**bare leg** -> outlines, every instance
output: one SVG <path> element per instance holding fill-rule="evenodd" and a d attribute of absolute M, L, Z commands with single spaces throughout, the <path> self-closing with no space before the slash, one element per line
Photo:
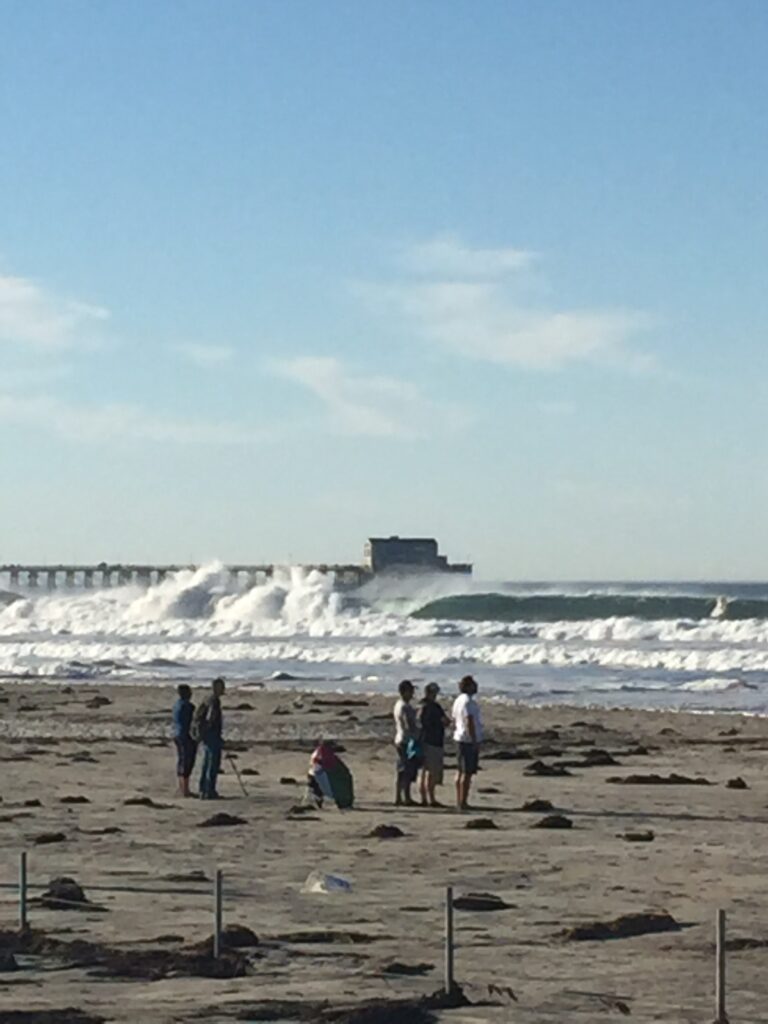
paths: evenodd
<path fill-rule="evenodd" d="M 456 777 L 455 785 L 456 791 L 456 803 L 458 808 L 462 807 L 463 779 L 463 773 L 458 773 Z"/>
<path fill-rule="evenodd" d="M 462 776 L 462 780 L 460 798 L 460 809 L 467 809 L 472 776 L 466 774 Z"/>

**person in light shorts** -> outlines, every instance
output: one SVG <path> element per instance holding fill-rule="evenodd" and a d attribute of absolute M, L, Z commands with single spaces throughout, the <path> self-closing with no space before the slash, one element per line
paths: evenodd
<path fill-rule="evenodd" d="M 443 783 L 444 744 L 445 728 L 451 722 L 436 699 L 440 691 L 438 684 L 430 682 L 425 688 L 420 717 L 423 762 L 420 783 L 421 802 L 423 806 L 439 807 L 443 805 L 436 799 L 435 788 Z"/>

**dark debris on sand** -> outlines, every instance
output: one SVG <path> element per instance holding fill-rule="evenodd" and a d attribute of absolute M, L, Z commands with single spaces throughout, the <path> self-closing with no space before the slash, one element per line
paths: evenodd
<path fill-rule="evenodd" d="M 453 901 L 454 908 L 459 910 L 489 912 L 511 909 L 513 905 L 507 903 L 500 897 L 494 894 L 486 893 L 468 893 L 461 896 L 455 897 Z"/>
<path fill-rule="evenodd" d="M 550 801 L 543 799 L 533 799 L 528 801 L 527 801 L 521 806 L 520 810 L 524 812 L 541 813 L 546 813 L 554 810 L 554 806 Z"/>
<path fill-rule="evenodd" d="M 572 820 L 561 814 L 551 814 L 534 823 L 531 827 L 538 829 L 570 829 L 574 826 Z"/>
<path fill-rule="evenodd" d="M 232 815 L 225 812 L 219 812 L 199 823 L 199 827 L 224 827 L 242 825 L 247 823 L 246 819 L 236 815 Z"/>
<path fill-rule="evenodd" d="M 36 845 L 46 845 L 63 842 L 67 841 L 67 837 L 64 833 L 58 832 L 44 832 L 32 837 L 32 842 Z"/>
<path fill-rule="evenodd" d="M 567 941 L 603 941 L 665 932 L 680 931 L 682 926 L 667 912 L 650 912 L 646 913 L 632 913 L 623 915 L 611 921 L 593 922 L 567 929 L 561 933 L 561 937 Z"/>
<path fill-rule="evenodd" d="M 749 787 L 742 777 L 737 777 L 732 779 L 731 779 L 726 783 L 726 787 L 730 789 L 737 790 L 745 790 L 749 789 Z"/>
<path fill-rule="evenodd" d="M 225 946 L 222 955 L 217 959 L 192 947 L 173 950 L 158 948 L 132 949 L 128 951 L 92 941 L 78 939 L 67 941 L 34 929 L 23 932 L 0 930 L 0 951 L 25 954 L 65 961 L 71 966 L 87 969 L 93 977 L 126 978 L 154 981 L 173 976 L 194 976 L 225 979 L 245 976 L 249 960 L 238 951 Z"/>
<path fill-rule="evenodd" d="M 537 759 L 525 769 L 523 774 L 527 776 L 546 777 L 567 777 L 572 774 L 567 768 L 560 765 L 549 765 Z"/>
<path fill-rule="evenodd" d="M 308 944 L 337 944 L 346 945 L 355 944 L 366 945 L 380 940 L 383 937 L 366 933 L 338 930 L 304 930 L 278 934 L 272 937 L 274 941 L 283 943 L 301 945 Z"/>
<path fill-rule="evenodd" d="M 222 949 L 249 949 L 259 946 L 259 940 L 256 934 L 247 926 L 236 924 L 226 925 L 222 932 L 221 939 Z M 189 947 L 190 951 L 204 954 L 209 957 L 213 956 L 214 937 L 212 935 Z"/>
<path fill-rule="evenodd" d="M 612 784 L 635 785 L 693 785 L 708 786 L 712 783 L 704 777 L 690 777 L 674 773 L 667 776 L 655 774 L 632 774 L 622 777 L 616 776 L 607 778 L 607 782 Z"/>
<path fill-rule="evenodd" d="M 588 750 L 579 760 L 570 760 L 561 762 L 562 766 L 569 768 L 587 768 L 596 767 L 619 766 L 620 762 L 616 760 L 614 756 L 604 749 L 595 748 Z"/>
<path fill-rule="evenodd" d="M 76 880 L 67 876 L 61 876 L 52 879 L 48 884 L 48 888 L 34 902 L 48 909 L 66 911 L 70 910 L 79 911 L 90 911 L 106 913 L 107 909 L 100 905 L 92 903 L 88 900 L 84 890 Z"/>
<path fill-rule="evenodd" d="M 202 869 L 194 869 L 186 872 L 170 873 L 162 876 L 162 880 L 177 883 L 198 882 L 207 883 L 211 880 Z"/>
<path fill-rule="evenodd" d="M 639 843 L 644 843 L 653 842 L 655 838 L 655 833 L 651 830 L 638 830 L 636 831 L 628 831 L 620 835 L 621 838 L 628 842 Z"/>
<path fill-rule="evenodd" d="M 236 1019 L 241 1021 L 262 1022 L 291 1021 L 306 1024 L 436 1024 L 435 1011 L 471 1006 L 460 987 L 456 986 L 450 994 L 440 990 L 434 994 L 414 999 L 380 999 L 368 1000 L 355 1006 L 334 1006 L 326 1002 L 305 1002 L 294 1000 L 266 1000 L 243 1009 L 237 1013 Z"/>
<path fill-rule="evenodd" d="M 138 806 L 156 809 L 161 809 L 165 810 L 170 809 L 174 809 L 172 805 L 164 804 L 160 804 L 156 802 L 149 797 L 145 796 L 136 796 L 128 798 L 123 801 L 123 806 Z"/>
<path fill-rule="evenodd" d="M 382 966 L 381 970 L 383 974 L 387 975 L 404 976 L 422 976 L 427 974 L 434 970 L 434 964 L 428 963 L 406 963 L 398 961 L 393 961 Z"/>
<path fill-rule="evenodd" d="M 4 1011 L 1 1017 L 3 1024 L 105 1024 L 106 1018 L 88 1013 L 74 1008 L 66 1008 L 62 1009 L 32 1010 L 16 1010 Z"/>
<path fill-rule="evenodd" d="M 528 750 L 520 749 L 516 750 L 500 749 L 501 750 L 491 751 L 483 754 L 483 761 L 491 761 L 495 760 L 504 761 L 530 760 L 532 753 Z"/>
<path fill-rule="evenodd" d="M 388 839 L 394 839 L 404 837 L 405 833 L 396 825 L 381 824 L 375 827 L 367 834 L 369 838 Z"/>
<path fill-rule="evenodd" d="M 489 818 L 478 818 L 469 820 L 465 823 L 464 828 L 470 830 L 497 830 L 497 826 L 494 820 Z"/>

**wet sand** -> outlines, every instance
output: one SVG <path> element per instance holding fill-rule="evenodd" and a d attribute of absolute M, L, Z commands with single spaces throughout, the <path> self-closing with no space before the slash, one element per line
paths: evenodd
<path fill-rule="evenodd" d="M 32 898 L 56 875 L 80 882 L 93 908 L 48 909 L 33 900 L 28 910 L 34 938 L 23 947 L 11 934 L 17 923 L 16 891 L 1 890 L 3 948 L 15 949 L 19 970 L 0 972 L 0 1021 L 23 1020 L 12 1012 L 75 1008 L 99 1020 L 145 1022 L 297 1019 L 302 1007 L 260 1007 L 267 999 L 303 1003 L 307 1019 L 324 1019 L 310 1004 L 327 1001 L 332 1009 L 374 998 L 413 999 L 441 988 L 444 889 L 501 897 L 501 910 L 456 910 L 456 977 L 471 1003 L 494 1004 L 435 1011 L 437 1019 L 462 1024 L 477 1022 L 707 1021 L 713 1019 L 713 918 L 718 905 L 728 909 L 731 938 L 757 940 L 755 947 L 733 950 L 729 962 L 732 1020 L 766 1021 L 768 943 L 766 855 L 768 836 L 768 730 L 763 720 L 738 716 L 527 708 L 485 703 L 487 738 L 472 814 L 392 807 L 393 775 L 389 700 L 238 689 L 225 696 L 226 725 L 249 796 L 227 765 L 219 804 L 176 797 L 173 747 L 167 737 L 172 688 L 10 685 L 0 687 L 0 726 L 2 883 L 15 885 L 20 851 L 27 849 Z M 338 737 L 356 779 L 356 810 L 290 813 L 302 799 L 309 750 L 319 735 Z M 212 877 L 217 866 L 224 872 L 225 924 L 248 926 L 259 943 L 230 953 L 231 977 L 212 978 L 209 956 L 189 948 L 212 934 Z M 679 929 L 630 937 L 611 937 L 610 927 L 566 934 L 571 929 L 647 912 L 669 914 Z M 341 875 L 353 884 L 350 893 L 305 894 L 301 886 L 313 870 Z M 202 828 L 200 823 L 219 811 L 245 820 L 241 825 Z M 674 774 L 690 781 L 622 783 L 608 780 Z M 570 763 L 567 774 L 526 775 L 537 760 L 548 768 Z M 571 828 L 533 828 L 551 813 L 567 818 Z M 388 840 L 369 835 L 379 825 L 397 826 L 404 835 Z M 550 802 L 553 810 L 521 811 L 533 799 Z M 477 818 L 489 819 L 493 828 L 467 828 Z M 441 799 L 452 798 L 452 771 Z M 726 787 L 739 776 L 749 788 Z M 397 964 L 420 972 L 401 975 Z"/>

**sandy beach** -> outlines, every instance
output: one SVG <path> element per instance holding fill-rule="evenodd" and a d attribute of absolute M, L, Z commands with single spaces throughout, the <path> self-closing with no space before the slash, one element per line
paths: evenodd
<path fill-rule="evenodd" d="M 528 707 L 485 702 L 487 737 L 472 813 L 392 807 L 393 761 L 389 699 L 238 687 L 225 697 L 225 730 L 249 794 L 245 797 L 229 764 L 221 782 L 222 802 L 208 803 L 177 798 L 168 719 L 175 692 L 168 687 L 2 685 L 0 756 L 4 769 L 0 821 L 3 951 L 14 953 L 17 969 L 0 973 L 0 1021 L 327 1020 L 370 999 L 412 1000 L 442 988 L 444 892 L 489 894 L 503 901 L 496 910 L 456 910 L 456 978 L 471 1006 L 414 1012 L 452 1022 L 644 1021 L 699 1022 L 713 1019 L 713 924 L 716 907 L 728 910 L 729 938 L 735 941 L 729 960 L 731 1020 L 768 1021 L 764 964 L 768 943 L 765 848 L 768 837 L 768 738 L 763 720 L 751 717 Z M 357 808 L 298 814 L 311 743 L 321 735 L 337 738 L 355 778 Z M 224 925 L 243 925 L 255 932 L 214 971 L 206 952 L 189 948 L 212 935 L 213 878 L 217 867 L 224 876 Z M 54 910 L 39 903 L 44 886 L 61 875 L 80 883 L 90 904 Z M 16 877 L 21 851 L 28 852 L 31 935 L 19 940 Z M 350 893 L 304 893 L 301 888 L 312 871 L 340 875 L 351 883 Z M 624 915 L 669 915 L 625 922 L 618 930 L 662 926 L 671 930 L 613 938 L 611 922 Z M 200 827 L 216 812 L 244 819 L 239 825 Z M 552 813 L 564 816 L 572 827 L 535 828 Z M 370 834 L 380 825 L 396 826 L 404 835 L 384 840 Z M 531 800 L 548 801 L 553 810 L 520 810 Z M 535 761 L 548 767 L 558 774 L 529 775 Z M 453 773 L 449 771 L 441 798 L 451 802 Z M 631 776 L 684 777 L 670 784 Z M 491 822 L 485 829 L 470 827 L 478 818 Z M 69 1007 L 82 1015 L 52 1015 Z"/>

